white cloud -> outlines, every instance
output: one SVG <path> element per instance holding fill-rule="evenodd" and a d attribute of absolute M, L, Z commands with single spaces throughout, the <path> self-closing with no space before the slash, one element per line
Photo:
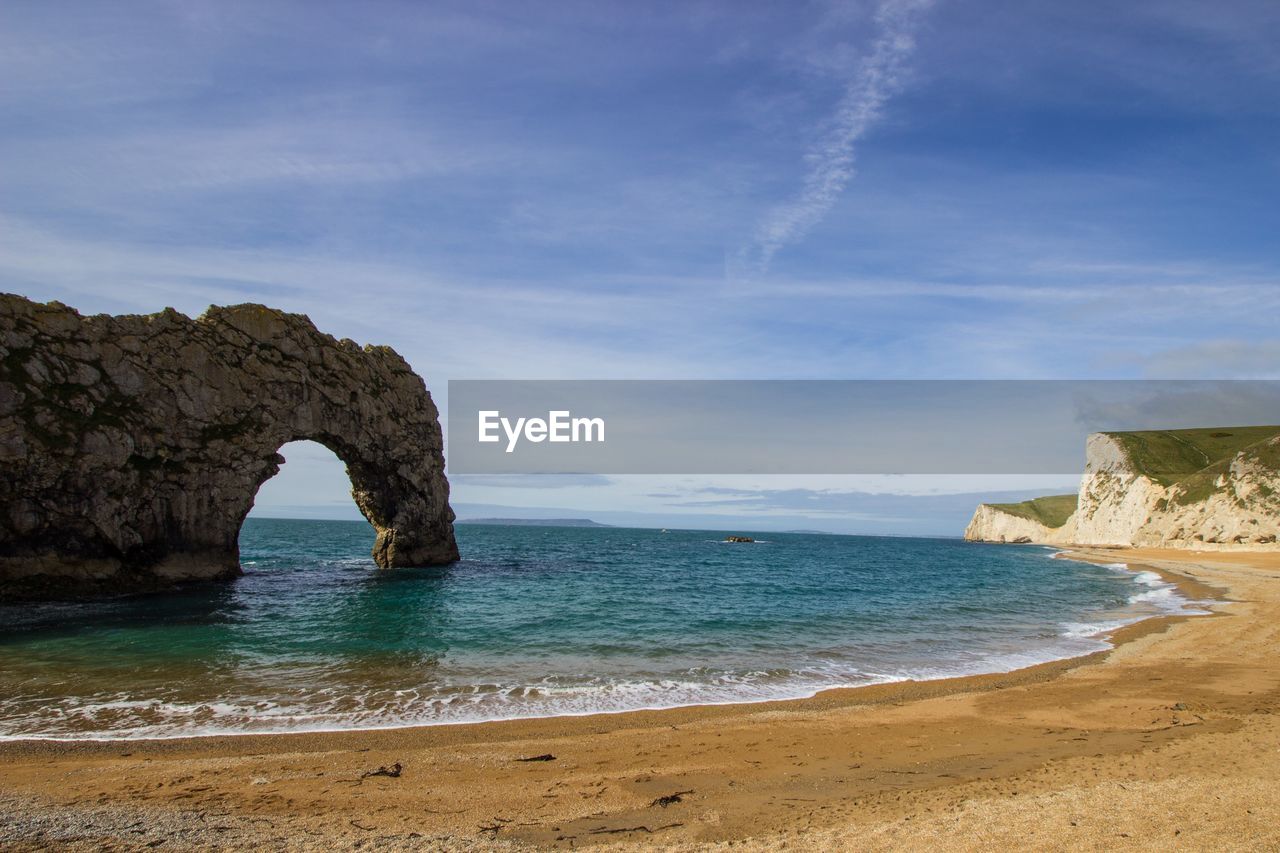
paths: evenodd
<path fill-rule="evenodd" d="M 930 0 L 882 0 L 875 15 L 878 32 L 866 57 L 859 63 L 829 123 L 829 127 L 805 155 L 806 171 L 801 188 L 793 199 L 770 209 L 759 222 L 752 243 L 733 261 L 738 268 L 731 273 L 764 274 L 778 251 L 801 238 L 828 213 L 854 175 L 855 146 L 880 117 L 887 101 L 900 87 L 906 64 L 915 47 L 914 32 L 918 15 L 930 5 Z"/>

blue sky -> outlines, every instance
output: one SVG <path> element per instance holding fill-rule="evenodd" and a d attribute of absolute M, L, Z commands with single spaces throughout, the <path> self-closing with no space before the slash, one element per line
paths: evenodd
<path fill-rule="evenodd" d="M 885 2 L 879 3 L 5 3 L 0 20 L 0 287 L 39 299 L 59 299 L 88 312 L 151 312 L 168 305 L 196 315 L 211 303 L 258 301 L 309 314 L 327 332 L 397 347 L 441 394 L 448 378 L 824 378 L 1275 377 L 1280 374 L 1280 244 L 1275 240 L 1280 169 L 1280 6 L 1272 2 Z M 565 492 L 458 485 L 460 502 L 564 506 Z M 641 487 L 591 486 L 589 506 L 668 512 Z M 294 504 L 315 487 L 282 482 L 259 503 Z M 289 477 L 326 476 L 323 457 L 297 453 Z M 818 495 L 872 485 L 808 484 Z"/>

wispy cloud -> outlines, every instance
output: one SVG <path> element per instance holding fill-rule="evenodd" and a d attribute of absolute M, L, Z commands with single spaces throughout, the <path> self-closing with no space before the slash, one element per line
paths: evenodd
<path fill-rule="evenodd" d="M 508 278 L 450 274 L 427 259 L 374 253 L 360 246 L 277 246 L 247 249 L 89 237 L 0 213 L 0 289 L 43 299 L 57 298 L 88 312 L 148 312 L 169 305 L 194 316 L 211 304 L 259 301 L 308 314 L 327 332 L 394 346 L 434 384 L 452 378 L 982 378 L 1170 375 L 1141 359 L 1169 348 L 1168 324 L 1215 306 L 1181 342 L 1267 335 L 1280 298 L 1274 274 L 1248 267 L 1162 270 L 1158 265 L 1057 271 L 1017 265 L 983 267 L 976 283 L 922 280 L 900 276 L 805 279 L 780 276 L 741 285 L 730 304 L 707 295 L 715 276 L 566 273 L 559 281 L 524 282 Z M 421 316 L 421 323 L 388 323 L 387 317 Z M 873 324 L 881 327 L 873 339 L 856 332 Z M 930 310 L 937 300 L 947 300 L 948 314 Z"/>
<path fill-rule="evenodd" d="M 855 173 L 856 145 L 880 117 L 887 101 L 900 88 L 906 64 L 915 47 L 914 33 L 919 15 L 931 5 L 931 0 L 881 0 L 874 17 L 877 34 L 871 47 L 848 83 L 826 130 L 805 155 L 806 171 L 801 188 L 794 198 L 770 209 L 760 221 L 751 244 L 739 253 L 730 272 L 733 277 L 765 273 L 777 253 L 786 246 L 799 240 L 829 212 Z"/>

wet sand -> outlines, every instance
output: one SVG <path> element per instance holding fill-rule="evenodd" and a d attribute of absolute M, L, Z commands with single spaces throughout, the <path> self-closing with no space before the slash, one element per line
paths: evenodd
<path fill-rule="evenodd" d="M 1156 618 L 1115 633 L 1115 650 L 1006 674 L 830 691 L 797 701 L 385 731 L 104 743 L 17 742 L 0 745 L 0 847 L 22 850 L 61 845 L 85 849 L 331 848 L 428 849 L 617 846 L 675 849 L 892 849 L 1024 847 L 1039 849 L 1277 849 L 1280 838 L 1280 554 L 1107 549 L 1075 552 L 1078 557 L 1157 570 L 1194 598 L 1224 598 L 1213 616 Z"/>

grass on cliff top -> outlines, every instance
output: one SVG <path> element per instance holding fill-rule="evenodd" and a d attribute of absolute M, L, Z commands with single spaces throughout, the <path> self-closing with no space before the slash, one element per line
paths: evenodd
<path fill-rule="evenodd" d="M 1137 470 L 1163 486 L 1167 487 L 1213 468 L 1225 469 L 1236 454 L 1280 433 L 1280 426 L 1233 427 L 1106 433 L 1120 442 Z M 1214 479 L 1222 471 L 1216 471 L 1210 479 Z"/>
<path fill-rule="evenodd" d="M 989 506 L 1006 514 L 1029 519 L 1041 523 L 1050 528 L 1060 528 L 1076 509 L 1078 497 L 1075 493 L 1041 497 L 1017 503 L 990 504 Z"/>
<path fill-rule="evenodd" d="M 1179 478 L 1176 482 L 1182 487 L 1173 499 L 1176 504 L 1185 505 L 1204 500 L 1220 489 L 1218 483 L 1219 477 L 1226 474 L 1236 455 L 1233 453 L 1189 475 Z M 1280 471 L 1280 443 L 1274 443 L 1268 440 L 1271 436 L 1246 447 L 1242 451 L 1247 461 L 1269 470 Z M 1264 491 L 1266 496 L 1270 496 L 1270 491 Z"/>

